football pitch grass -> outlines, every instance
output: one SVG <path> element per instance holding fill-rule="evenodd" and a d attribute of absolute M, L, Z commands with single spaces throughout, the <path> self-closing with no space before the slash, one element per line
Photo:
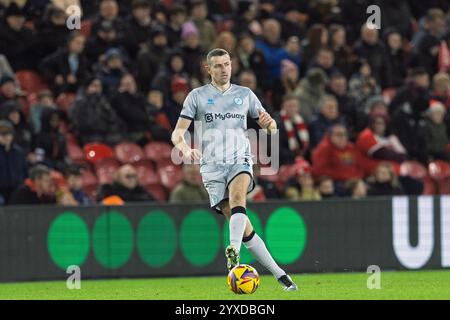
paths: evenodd
<path fill-rule="evenodd" d="M 216 277 L 167 278 L 149 279 L 91 280 L 81 280 L 81 290 L 68 290 L 64 281 L 14 283 L 0 284 L 0 299 L 64 299 L 68 300 L 127 299 L 137 300 L 144 299 L 171 300 L 248 300 L 257 299 L 286 300 L 341 299 L 347 300 L 360 299 L 450 299 L 450 270 L 438 271 L 413 271 L 381 272 L 381 289 L 367 289 L 367 279 L 371 275 L 364 273 L 304 274 L 292 275 L 293 280 L 298 284 L 300 290 L 296 292 L 284 292 L 272 276 L 266 275 L 261 277 L 260 288 L 252 295 L 237 295 L 228 290 L 225 276 Z"/>

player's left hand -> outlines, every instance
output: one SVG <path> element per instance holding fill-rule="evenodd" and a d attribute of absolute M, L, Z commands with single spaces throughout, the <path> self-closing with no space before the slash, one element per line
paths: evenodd
<path fill-rule="evenodd" d="M 267 129 L 271 124 L 273 120 L 273 118 L 268 114 L 270 113 L 264 112 L 260 112 L 259 117 L 259 122 L 262 128 Z"/>

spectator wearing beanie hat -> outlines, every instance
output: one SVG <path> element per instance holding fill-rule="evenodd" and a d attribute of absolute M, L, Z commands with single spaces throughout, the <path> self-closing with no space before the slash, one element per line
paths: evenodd
<path fill-rule="evenodd" d="M 440 102 L 435 100 L 431 100 L 428 108 L 425 113 L 425 125 L 424 132 L 425 130 L 426 149 L 430 160 L 441 160 L 450 161 L 450 155 L 447 146 L 449 142 L 444 121 L 446 111 L 444 105 Z"/>
<path fill-rule="evenodd" d="M 190 76 L 194 75 L 197 70 L 199 70 L 200 64 L 200 60 L 204 52 L 203 51 L 200 44 L 200 35 L 199 31 L 195 25 L 192 21 L 189 21 L 184 24 L 182 29 L 181 36 L 183 43 L 181 50 L 183 57 L 184 57 L 186 70 Z"/>
<path fill-rule="evenodd" d="M 164 109 L 164 110 L 168 117 L 172 128 L 175 128 L 176 124 L 178 120 L 178 115 L 180 114 L 183 104 L 183 103 L 187 96 L 189 92 L 189 86 L 186 80 L 180 76 L 176 76 L 172 79 L 171 86 L 171 97 L 168 102 Z"/>
<path fill-rule="evenodd" d="M 0 21 L 0 53 L 4 54 L 12 68 L 15 71 L 26 69 L 36 70 L 37 60 L 37 55 L 29 53 L 36 51 L 38 43 L 37 39 L 31 30 L 25 27 L 26 16 L 24 10 L 18 6 L 14 1 L 6 9 L 3 17 Z"/>

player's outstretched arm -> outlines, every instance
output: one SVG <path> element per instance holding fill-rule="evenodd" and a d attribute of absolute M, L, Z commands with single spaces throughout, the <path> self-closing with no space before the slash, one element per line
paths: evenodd
<path fill-rule="evenodd" d="M 261 128 L 265 130 L 267 134 L 275 134 L 277 131 L 277 125 L 275 120 L 266 112 L 260 112 L 259 117 L 258 124 L 259 124 Z"/>
<path fill-rule="evenodd" d="M 185 141 L 184 136 L 190 125 L 193 120 L 186 119 L 180 117 L 172 134 L 171 140 L 175 147 L 180 150 L 185 158 L 193 160 L 193 161 L 200 160 L 201 156 L 200 151 L 196 149 L 192 149 Z"/>

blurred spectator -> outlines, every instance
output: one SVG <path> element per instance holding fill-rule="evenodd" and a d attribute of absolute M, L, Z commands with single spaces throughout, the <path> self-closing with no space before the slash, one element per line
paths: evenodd
<path fill-rule="evenodd" d="M 402 108 L 403 106 L 408 105 L 419 112 L 425 111 L 429 97 L 428 89 L 430 84 L 429 76 L 424 68 L 419 67 L 412 70 L 404 86 L 398 90 L 390 103 L 389 108 L 389 112 L 392 116 L 398 110 Z"/>
<path fill-rule="evenodd" d="M 36 165 L 29 170 L 29 178 L 25 180 L 25 184 L 16 189 L 12 194 L 8 203 L 10 205 L 26 205 L 49 204 L 56 204 L 56 199 L 54 191 L 54 187 L 49 168 L 43 165 Z"/>
<path fill-rule="evenodd" d="M 121 78 L 128 72 L 124 64 L 124 57 L 120 50 L 116 48 L 110 48 L 105 54 L 105 59 L 100 64 L 99 70 L 97 72 L 97 78 L 101 81 L 104 95 L 110 97 L 116 93 L 120 84 Z"/>
<path fill-rule="evenodd" d="M 11 123 L 4 120 L 0 120 L 0 204 L 7 204 L 11 194 L 18 186 L 22 184 L 27 176 L 27 169 L 26 156 L 21 147 L 13 142 L 14 136 L 14 129 Z"/>
<path fill-rule="evenodd" d="M 282 198 L 282 195 L 275 184 L 275 183 L 266 178 L 265 175 L 261 175 L 261 166 L 258 164 L 254 164 L 253 168 L 254 174 L 255 185 L 261 187 L 264 199 L 278 199 Z"/>
<path fill-rule="evenodd" d="M 257 10 L 258 12 L 257 4 L 250 0 L 242 0 L 238 2 L 235 16 L 233 20 L 233 25 L 232 32 L 238 36 L 240 36 L 244 34 L 248 34 L 253 36 L 262 34 L 262 28 L 257 18 Z"/>
<path fill-rule="evenodd" d="M 282 30 L 282 39 L 284 40 L 288 39 L 293 36 L 298 37 L 301 39 L 305 38 L 306 30 L 304 15 L 300 12 L 302 4 L 295 3 L 295 1 L 288 2 L 285 4 L 281 2 L 280 10 L 283 15 L 283 19 L 281 20 Z"/>
<path fill-rule="evenodd" d="M 148 108 L 148 113 L 153 124 L 149 128 L 152 140 L 166 142 L 171 144 L 171 136 L 172 128 L 169 119 L 167 115 L 164 111 L 163 92 L 154 89 L 149 91 L 147 96 Z"/>
<path fill-rule="evenodd" d="M 271 106 L 267 103 L 263 92 L 258 85 L 258 80 L 256 74 L 250 69 L 244 69 L 239 75 L 238 84 L 249 88 L 253 91 L 260 101 L 264 107 L 269 113 L 271 110 Z M 211 80 L 210 76 L 209 75 L 209 80 Z"/>
<path fill-rule="evenodd" d="M 37 103 L 31 106 L 30 115 L 30 119 L 34 135 L 35 134 L 39 133 L 41 128 L 41 123 L 40 119 L 41 117 L 42 111 L 48 108 L 57 110 L 53 95 L 50 90 L 44 89 L 39 92 L 37 98 L 38 98 Z"/>
<path fill-rule="evenodd" d="M 264 56 L 262 52 L 258 49 L 256 49 L 255 42 L 254 38 L 248 34 L 243 33 L 239 39 L 239 44 L 237 50 L 237 54 L 242 65 L 244 69 L 251 69 L 256 75 L 260 83 L 260 87 L 267 88 L 265 79 L 266 71 L 266 64 Z"/>
<path fill-rule="evenodd" d="M 233 60 L 237 55 L 237 42 L 236 38 L 233 33 L 232 33 L 228 31 L 222 31 L 217 37 L 210 48 L 210 50 L 214 49 L 215 48 L 221 48 L 226 50 L 230 55 L 230 56 Z"/>
<path fill-rule="evenodd" d="M 335 190 L 335 188 L 333 180 L 329 177 L 325 176 L 322 176 L 318 178 L 317 186 L 317 190 L 319 191 L 321 199 L 327 199 L 334 198 L 337 196 Z"/>
<path fill-rule="evenodd" d="M 384 29 L 393 28 L 399 30 L 401 36 L 410 39 L 412 31 L 412 24 L 411 22 L 414 17 L 412 16 L 410 8 L 410 1 L 406 0 L 389 0 L 387 1 L 378 1 L 377 3 L 379 6 L 382 13 L 380 22 Z"/>
<path fill-rule="evenodd" d="M 296 36 L 292 36 L 288 38 L 286 42 L 285 49 L 286 50 L 288 59 L 296 64 L 299 69 L 301 65 L 301 53 L 300 55 L 301 50 L 299 38 Z"/>
<path fill-rule="evenodd" d="M 433 77 L 432 86 L 431 98 L 435 100 L 437 100 L 444 104 L 445 108 L 450 108 L 450 76 L 449 74 L 442 72 L 438 72 L 440 73 L 436 73 Z"/>
<path fill-rule="evenodd" d="M 346 29 L 342 25 L 336 24 L 330 25 L 329 36 L 329 41 L 328 45 L 334 54 L 334 64 L 338 70 L 344 74 L 347 79 L 351 76 L 353 63 L 355 62 L 356 58 L 351 49 L 348 45 L 346 41 Z"/>
<path fill-rule="evenodd" d="M 113 183 L 111 184 L 106 184 L 101 186 L 97 197 L 98 201 L 101 201 L 106 198 L 110 196 L 119 196 L 122 200 L 126 202 L 149 201 L 154 201 L 153 196 L 148 193 L 143 187 L 139 185 L 138 175 L 136 170 L 132 165 L 127 164 L 120 167 L 114 174 Z"/>
<path fill-rule="evenodd" d="M 373 176 L 369 180 L 368 196 L 386 196 L 401 195 L 405 194 L 404 190 L 399 182 L 395 173 L 392 167 L 389 163 L 381 163 L 376 169 Z"/>
<path fill-rule="evenodd" d="M 165 100 L 169 99 L 171 94 L 171 87 L 172 79 L 176 77 L 183 77 L 186 81 L 189 77 L 186 70 L 186 62 L 182 52 L 178 50 L 173 50 L 167 57 L 165 65 L 161 65 L 158 73 L 155 77 L 152 83 L 151 87 L 155 88 L 163 92 Z"/>
<path fill-rule="evenodd" d="M 402 47 L 402 43 L 403 39 L 400 33 L 394 29 L 386 29 L 384 38 L 386 51 L 386 61 L 387 65 L 385 66 L 386 70 L 386 83 L 383 87 L 392 87 L 397 88 L 402 86 L 404 82 L 406 75 L 406 63 L 407 57 Z"/>
<path fill-rule="evenodd" d="M 288 183 L 285 192 L 285 196 L 288 200 L 295 201 L 303 201 L 320 200 L 321 196 L 318 190 L 316 190 L 309 165 L 298 168 L 296 173 L 296 177 L 291 179 Z"/>
<path fill-rule="evenodd" d="M 352 180 L 346 181 L 345 188 L 347 192 L 347 195 L 353 199 L 362 199 L 366 197 L 367 195 L 367 191 L 368 187 L 364 180 L 360 179 L 356 179 Z"/>
<path fill-rule="evenodd" d="M 151 15 L 151 8 L 149 0 L 133 0 L 131 7 L 131 15 L 127 17 L 126 24 L 129 29 L 129 33 L 133 38 L 133 48 L 138 51 L 144 44 L 151 35 L 152 30 L 155 26 L 155 24 L 152 20 Z"/>
<path fill-rule="evenodd" d="M 441 160 L 450 161 L 450 154 L 447 147 L 449 143 L 446 127 L 444 123 L 444 119 L 446 111 L 444 105 L 438 101 L 432 100 L 428 109 L 425 114 L 425 126 L 424 130 L 425 134 L 426 150 L 430 160 Z"/>
<path fill-rule="evenodd" d="M 163 29 L 158 27 L 155 27 L 150 35 L 148 43 L 146 43 L 138 54 L 136 67 L 138 84 L 141 92 L 148 92 L 151 86 L 153 80 L 161 65 L 164 65 L 169 54 L 168 41 Z"/>
<path fill-rule="evenodd" d="M 168 39 L 168 43 L 171 48 L 175 47 L 181 40 L 181 32 L 183 24 L 186 22 L 187 14 L 187 10 L 182 4 L 175 3 L 168 9 L 168 22 L 165 27 L 165 33 Z"/>
<path fill-rule="evenodd" d="M 301 55 L 303 61 L 308 62 L 313 60 L 317 56 L 319 49 L 327 45 L 329 40 L 329 36 L 328 31 L 324 25 L 320 24 L 314 24 L 308 29 L 306 38 L 302 42 L 302 51 Z"/>
<path fill-rule="evenodd" d="M 194 201 L 203 201 L 208 199 L 208 194 L 205 189 L 202 183 L 201 177 L 199 172 L 199 168 L 197 165 L 193 165 L 185 164 L 183 167 L 183 180 L 171 191 L 169 202 L 172 203 L 184 203 Z"/>
<path fill-rule="evenodd" d="M 339 110 L 339 114 L 343 116 L 344 118 L 350 133 L 352 134 L 355 129 L 357 120 L 357 112 L 355 102 L 353 98 L 348 94 L 347 80 L 343 74 L 339 72 L 334 72 L 331 76 L 328 85 L 327 91 L 334 96 L 337 100 Z"/>
<path fill-rule="evenodd" d="M 211 46 L 216 38 L 216 30 L 212 22 L 207 19 L 208 13 L 208 8 L 204 0 L 190 0 L 191 6 L 191 15 L 192 21 L 196 27 L 199 32 L 201 47 L 204 51 L 210 50 Z"/>
<path fill-rule="evenodd" d="M 25 153 L 29 153 L 30 149 L 32 138 L 31 130 L 29 125 L 23 112 L 20 106 L 16 101 L 10 101 L 5 103 L 1 106 L 0 113 L 0 119 L 8 120 L 12 124 L 14 128 L 14 143 L 18 145 L 22 148 Z"/>
<path fill-rule="evenodd" d="M 39 39 L 39 55 L 40 59 L 50 55 L 55 52 L 60 48 L 65 46 L 68 36 L 69 38 L 70 31 L 67 27 L 66 22 L 67 17 L 65 11 L 50 4 L 45 10 L 42 20 L 37 22 L 35 26 L 37 29 L 37 36 Z"/>
<path fill-rule="evenodd" d="M 45 163 L 48 167 L 56 169 L 63 172 L 66 168 L 66 159 L 67 153 L 65 136 L 60 132 L 61 120 L 59 112 L 53 109 L 45 109 L 41 115 L 41 130 L 36 136 L 33 145 L 33 150 L 38 156 L 37 162 Z"/>
<path fill-rule="evenodd" d="M 164 108 L 164 111 L 168 117 L 172 128 L 175 128 L 180 113 L 184 102 L 189 92 L 189 88 L 187 82 L 181 77 L 174 77 L 171 84 L 171 97 Z"/>
<path fill-rule="evenodd" d="M 360 60 L 356 65 L 358 71 L 353 74 L 352 75 L 349 82 L 349 91 L 350 95 L 354 98 L 357 105 L 361 105 L 365 103 L 371 96 L 377 95 L 381 93 L 381 89 L 376 80 L 372 75 L 371 65 L 365 60 Z"/>
<path fill-rule="evenodd" d="M 119 15 L 119 8 L 118 4 L 116 0 L 100 0 L 99 9 L 97 16 L 93 20 L 92 27 L 92 31 L 95 35 L 96 31 L 101 28 L 102 23 L 106 21 L 111 22 L 113 27 L 117 33 L 117 37 L 122 40 L 129 39 L 129 29 L 127 25 L 123 19 Z"/>
<path fill-rule="evenodd" d="M 334 54 L 332 50 L 326 47 L 321 47 L 318 51 L 317 55 L 314 57 L 313 62 L 310 68 L 318 68 L 324 71 L 325 73 L 328 77 L 333 73 L 337 71 L 339 71 L 335 68 L 334 63 Z"/>
<path fill-rule="evenodd" d="M 274 80 L 280 77 L 281 73 L 281 61 L 288 58 L 288 55 L 285 49 L 282 45 L 280 41 L 281 29 L 280 24 L 277 20 L 273 19 L 268 19 L 263 21 L 263 38 L 256 42 L 256 47 L 261 51 L 264 56 L 267 69 L 267 85 L 272 85 Z"/>
<path fill-rule="evenodd" d="M 306 77 L 301 80 L 298 87 L 295 91 L 295 94 L 299 99 L 301 107 L 300 113 L 306 123 L 309 123 L 311 119 L 314 114 L 319 112 L 319 107 L 322 103 L 326 93 L 325 90 L 325 85 L 328 80 L 326 75 L 321 69 L 313 68 L 308 71 Z"/>
<path fill-rule="evenodd" d="M 416 69 L 412 76 L 414 80 L 410 82 L 396 94 L 389 107 L 392 113 L 392 124 L 391 122 L 392 131 L 399 139 L 402 144 L 406 149 L 408 154 L 411 158 L 419 161 L 425 164 L 427 163 L 426 145 L 424 131 L 425 122 L 422 117 L 422 113 L 428 108 L 429 101 L 429 96 L 427 91 L 428 83 L 428 74 L 422 69 Z"/>
<path fill-rule="evenodd" d="M 5 55 L 14 71 L 28 69 L 35 70 L 36 66 L 38 55 L 30 55 L 30 53 L 37 49 L 37 38 L 30 29 L 25 26 L 26 16 L 24 10 L 15 3 L 13 1 L 6 9 L 0 23 L 0 53 Z"/>
<path fill-rule="evenodd" d="M 330 95 L 326 95 L 323 100 L 320 106 L 320 111 L 317 115 L 313 116 L 308 126 L 309 132 L 310 142 L 311 148 L 315 148 L 320 142 L 330 127 L 334 125 L 339 123 L 344 124 L 345 122 L 342 116 L 340 116 L 337 101 L 335 97 Z"/>
<path fill-rule="evenodd" d="M 348 140 L 348 134 L 346 128 L 341 124 L 335 124 L 330 128 L 328 133 L 317 147 L 312 153 L 313 174 L 317 177 L 325 175 L 331 178 L 335 181 L 346 181 L 352 179 L 356 179 L 364 177 L 364 172 L 360 154 L 358 149 L 350 142 Z"/>
<path fill-rule="evenodd" d="M 376 113 L 381 113 L 388 114 L 388 106 L 384 99 L 382 95 L 374 95 L 367 99 L 364 105 L 357 107 L 356 112 L 356 132 L 360 132 L 369 126 L 370 115 Z"/>
<path fill-rule="evenodd" d="M 137 85 L 134 78 L 131 74 L 125 74 L 121 79 L 120 86 L 117 94 L 111 99 L 111 105 L 121 119 L 126 123 L 129 139 L 139 144 L 144 145 L 148 140 L 147 132 L 149 129 L 151 124 L 147 110 L 148 104 L 144 95 L 143 95 L 137 91 Z"/>
<path fill-rule="evenodd" d="M 92 203 L 92 202 L 83 190 L 83 185 L 82 174 L 80 168 L 72 166 L 67 169 L 65 173 L 65 177 L 67 182 L 67 186 L 70 193 L 78 205 L 88 205 Z"/>
<path fill-rule="evenodd" d="M 447 111 L 450 107 L 450 78 L 449 74 L 442 72 L 438 72 L 440 73 L 435 74 L 433 78 L 433 83 L 431 95 L 432 100 L 440 101 L 444 106 Z M 450 138 L 450 112 L 446 112 L 445 117 L 445 122 L 447 129 L 447 134 Z"/>
<path fill-rule="evenodd" d="M 199 67 L 201 58 L 204 52 L 200 44 L 200 35 L 199 31 L 195 25 L 192 21 L 188 21 L 183 25 L 181 37 L 182 39 L 182 44 L 180 49 L 184 59 L 185 63 L 185 69 L 190 77 L 194 74 Z"/>
<path fill-rule="evenodd" d="M 279 130 L 280 140 L 279 150 L 280 154 L 280 163 L 283 164 L 293 163 L 295 159 L 298 155 L 304 155 L 308 149 L 310 142 L 309 135 L 306 124 L 301 115 L 300 116 L 302 106 L 294 95 L 287 95 L 283 102 L 281 111 L 274 118 L 277 123 L 277 126 Z"/>
<path fill-rule="evenodd" d="M 74 32 L 70 36 L 67 42 L 67 46 L 50 55 L 45 58 L 40 65 L 40 69 L 42 74 L 51 85 L 52 89 L 56 96 L 63 92 L 75 92 L 88 75 L 88 68 L 87 61 L 83 53 L 85 45 L 85 38 L 81 33 Z"/>
<path fill-rule="evenodd" d="M 399 164 L 407 159 L 406 151 L 399 139 L 388 130 L 389 118 L 386 112 L 382 113 L 372 113 L 370 116 L 369 126 L 359 134 L 356 144 L 357 148 L 360 150 L 365 163 L 369 171 L 371 171 L 382 161 L 391 161 L 397 173 L 399 170 Z"/>
<path fill-rule="evenodd" d="M 387 87 L 388 81 L 386 71 L 387 60 L 386 62 L 385 48 L 379 39 L 379 33 L 378 29 L 370 28 L 365 22 L 361 28 L 360 39 L 355 43 L 354 50 L 355 54 L 361 59 L 366 59 L 370 67 L 371 73 L 377 83 L 381 85 L 383 88 Z"/>
<path fill-rule="evenodd" d="M 94 65 L 97 61 L 102 62 L 104 59 L 103 55 L 111 48 L 119 48 L 122 52 L 126 52 L 126 45 L 122 39 L 118 38 L 118 32 L 115 28 L 112 22 L 108 21 L 103 21 L 96 32 L 93 32 L 86 45 L 86 56 L 90 65 Z"/>
<path fill-rule="evenodd" d="M 6 102 L 9 101 L 18 101 L 19 97 L 18 93 L 20 89 L 18 87 L 15 82 L 15 80 L 13 76 L 8 74 L 4 74 L 0 79 L 0 107 Z M 0 108 L 0 114 L 2 112 Z"/>
<path fill-rule="evenodd" d="M 276 110 L 280 110 L 283 100 L 284 96 L 293 94 L 298 85 L 299 79 L 299 69 L 296 64 L 291 61 L 287 59 L 283 59 L 281 63 L 281 77 L 274 82 L 272 92 L 272 104 Z"/>
<path fill-rule="evenodd" d="M 69 118 L 72 124 L 74 133 L 75 133 L 82 145 L 92 142 L 101 142 L 109 145 L 113 145 L 125 140 L 126 136 L 126 124 L 119 118 L 117 114 L 103 94 L 101 81 L 97 78 L 90 78 L 87 82 L 85 89 L 80 92 L 80 98 L 75 101 L 69 112 Z"/>
<path fill-rule="evenodd" d="M 411 66 L 417 67 L 419 66 L 424 68 L 430 77 L 438 70 L 438 55 L 440 39 L 443 36 L 446 29 L 444 12 L 440 9 L 434 7 L 433 9 L 429 9 L 425 17 L 425 31 L 413 45 L 413 49 L 411 62 Z"/>

